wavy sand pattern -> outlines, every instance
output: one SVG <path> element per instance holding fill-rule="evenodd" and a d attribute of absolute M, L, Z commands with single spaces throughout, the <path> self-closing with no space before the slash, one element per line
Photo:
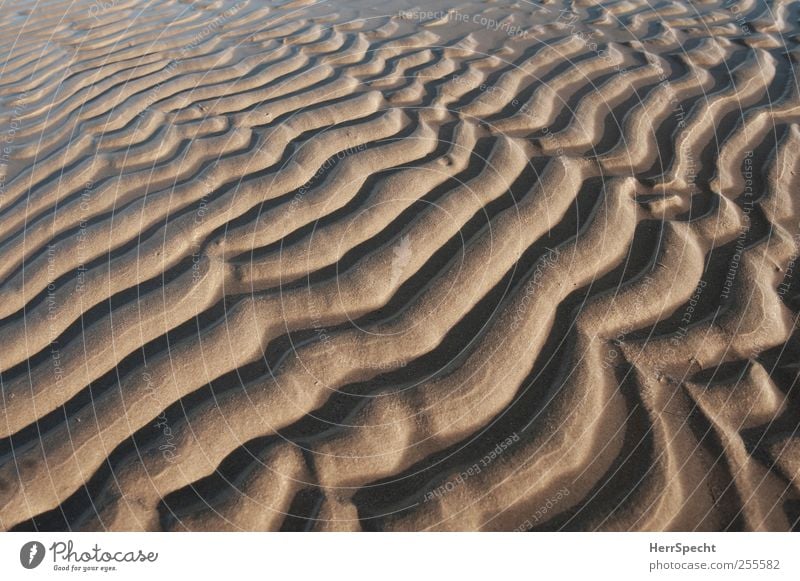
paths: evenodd
<path fill-rule="evenodd" d="M 0 76 L 0 338 L 0 527 L 18 530 L 789 530 L 800 521 L 800 336 L 796 330 L 800 292 L 800 86 L 796 80 L 800 3 L 782 0 L 450 2 L 421 7 L 409 2 L 210 0 L 11 1 L 0 12 L 3 64 Z"/>

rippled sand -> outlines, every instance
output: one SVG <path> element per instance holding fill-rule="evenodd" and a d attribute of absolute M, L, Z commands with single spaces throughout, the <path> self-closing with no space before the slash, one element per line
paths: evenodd
<path fill-rule="evenodd" d="M 0 386 L 0 525 L 7 530 L 788 530 L 800 519 L 800 413 L 797 317 L 800 306 L 800 90 L 796 77 L 799 2 L 714 1 L 436 2 L 423 8 L 403 1 L 177 1 L 15 1 L 0 10 L 3 66 L 0 76 Z"/>

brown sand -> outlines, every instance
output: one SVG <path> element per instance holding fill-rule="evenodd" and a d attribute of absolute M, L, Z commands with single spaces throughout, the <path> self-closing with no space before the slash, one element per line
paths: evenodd
<path fill-rule="evenodd" d="M 2 6 L 0 261 L 0 383 L 0 527 L 21 530 L 787 530 L 800 519 L 800 398 L 797 393 L 800 224 L 800 93 L 794 71 L 798 55 L 797 3 L 744 1 L 480 2 L 310 2 L 130 0 L 15 2 Z"/>

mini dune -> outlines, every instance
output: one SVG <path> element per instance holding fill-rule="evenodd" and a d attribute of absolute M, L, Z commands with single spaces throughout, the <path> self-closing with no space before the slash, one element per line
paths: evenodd
<path fill-rule="evenodd" d="M 800 348 L 800 111 L 796 3 L 783 0 L 684 2 L 533 2 L 285 1 L 10 0 L 0 15 L 0 338 L 0 528 L 21 531 L 649 531 L 796 530 L 800 525 Z"/>

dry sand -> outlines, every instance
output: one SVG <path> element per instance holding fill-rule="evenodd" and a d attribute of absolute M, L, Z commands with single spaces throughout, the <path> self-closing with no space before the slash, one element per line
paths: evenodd
<path fill-rule="evenodd" d="M 797 313 L 800 306 L 800 151 L 797 2 L 771 1 L 451 2 L 288 1 L 10 0 L 0 10 L 3 64 L 0 80 L 0 339 L 0 527 L 13 530 L 782 530 L 799 526 L 800 462 Z"/>

